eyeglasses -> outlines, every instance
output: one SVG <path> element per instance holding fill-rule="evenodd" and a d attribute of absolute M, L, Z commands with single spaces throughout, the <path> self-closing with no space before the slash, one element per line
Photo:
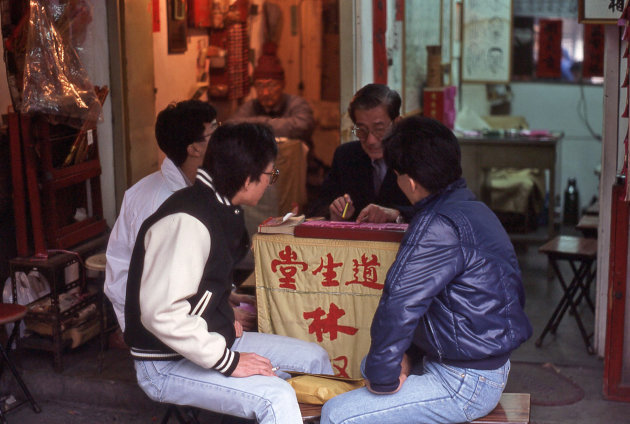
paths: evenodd
<path fill-rule="evenodd" d="M 386 136 L 392 124 L 391 122 L 389 125 L 384 126 L 380 126 L 374 129 L 370 129 L 366 127 L 361 126 L 361 127 L 355 125 L 352 129 L 352 134 L 360 140 L 365 141 L 368 137 L 371 132 L 375 138 L 380 141 Z"/>
<path fill-rule="evenodd" d="M 270 177 L 269 185 L 273 185 L 278 179 L 280 174 L 280 170 L 276 168 L 274 168 L 272 172 L 264 172 L 261 174 L 269 175 Z"/>
<path fill-rule="evenodd" d="M 254 86 L 256 90 L 260 90 L 261 91 L 265 89 L 273 90 L 277 89 L 281 87 L 281 82 L 276 80 L 269 80 L 267 81 L 258 81 L 254 82 Z"/>
<path fill-rule="evenodd" d="M 201 139 L 197 141 L 208 141 L 211 136 L 216 130 L 216 129 L 222 125 L 223 124 L 219 121 L 213 120 L 210 124 L 210 129 L 209 133 L 205 134 L 203 134 Z"/>

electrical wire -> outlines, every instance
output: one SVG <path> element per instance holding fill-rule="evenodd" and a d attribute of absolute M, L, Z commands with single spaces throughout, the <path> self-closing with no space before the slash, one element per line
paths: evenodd
<path fill-rule="evenodd" d="M 587 103 L 585 97 L 584 88 L 584 84 L 580 81 L 578 84 L 580 88 L 580 98 L 577 104 L 577 112 L 579 117 L 585 125 L 593 138 L 600 142 L 602 141 L 602 136 L 594 131 L 589 122 L 588 119 Z"/>

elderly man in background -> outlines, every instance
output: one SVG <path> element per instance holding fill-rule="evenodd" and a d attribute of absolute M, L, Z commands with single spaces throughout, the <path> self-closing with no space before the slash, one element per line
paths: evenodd
<path fill-rule="evenodd" d="M 256 98 L 246 102 L 234 113 L 229 122 L 241 122 L 260 123 L 268 125 L 272 128 L 275 137 L 284 137 L 302 140 L 308 145 L 312 146 L 311 139 L 315 124 L 312 110 L 306 100 L 298 96 L 284 93 L 285 83 L 285 76 L 284 71 L 276 54 L 277 47 L 274 43 L 268 42 L 263 45 L 263 52 L 253 73 L 254 87 L 256 91 Z"/>

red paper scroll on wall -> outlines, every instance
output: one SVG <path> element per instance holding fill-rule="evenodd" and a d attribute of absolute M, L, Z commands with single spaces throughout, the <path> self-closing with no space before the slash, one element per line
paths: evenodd
<path fill-rule="evenodd" d="M 561 62 L 562 52 L 561 48 L 562 34 L 562 20 L 541 19 L 538 40 L 539 49 L 538 54 L 538 61 L 536 67 L 536 76 L 539 78 L 561 78 Z"/>
<path fill-rule="evenodd" d="M 584 58 L 582 76 L 585 78 L 603 76 L 604 56 L 604 25 L 600 24 L 584 24 Z"/>
<path fill-rule="evenodd" d="M 372 4 L 373 10 L 373 55 L 374 83 L 387 84 L 388 67 L 388 63 L 385 38 L 387 27 L 387 21 L 386 0 L 373 0 Z"/>

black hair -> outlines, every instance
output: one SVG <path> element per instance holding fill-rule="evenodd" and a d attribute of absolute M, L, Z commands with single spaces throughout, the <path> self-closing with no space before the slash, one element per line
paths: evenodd
<path fill-rule="evenodd" d="M 204 123 L 210 123 L 216 119 L 216 110 L 209 103 L 197 100 L 187 100 L 176 103 L 171 103 L 157 115 L 155 127 L 155 135 L 159 147 L 176 166 L 181 166 L 188 156 L 187 147 L 194 142 L 203 140 L 204 128 Z"/>
<path fill-rule="evenodd" d="M 277 144 L 270 127 L 262 124 L 244 123 L 237 124 L 225 124 L 216 129 L 211 137 L 202 166 L 212 177 L 217 193 L 232 199 L 244 185 L 248 177 L 253 182 L 259 181 L 262 174 L 270 163 L 274 162 L 278 151 Z"/>
<path fill-rule="evenodd" d="M 383 140 L 384 152 L 384 158 L 388 166 L 400 174 L 406 174 L 431 193 L 438 192 L 460 178 L 462 174 L 461 161 L 461 154 L 458 140 L 451 130 L 438 121 L 430 118 L 418 116 L 410 116 L 399 121 L 394 127 L 389 135 Z"/>
<path fill-rule="evenodd" d="M 397 92 L 382 84 L 368 84 L 356 92 L 348 107 L 348 112 L 352 121 L 355 122 L 355 110 L 369 110 L 382 105 L 386 108 L 388 115 L 392 121 L 400 115 L 401 97 Z"/>

